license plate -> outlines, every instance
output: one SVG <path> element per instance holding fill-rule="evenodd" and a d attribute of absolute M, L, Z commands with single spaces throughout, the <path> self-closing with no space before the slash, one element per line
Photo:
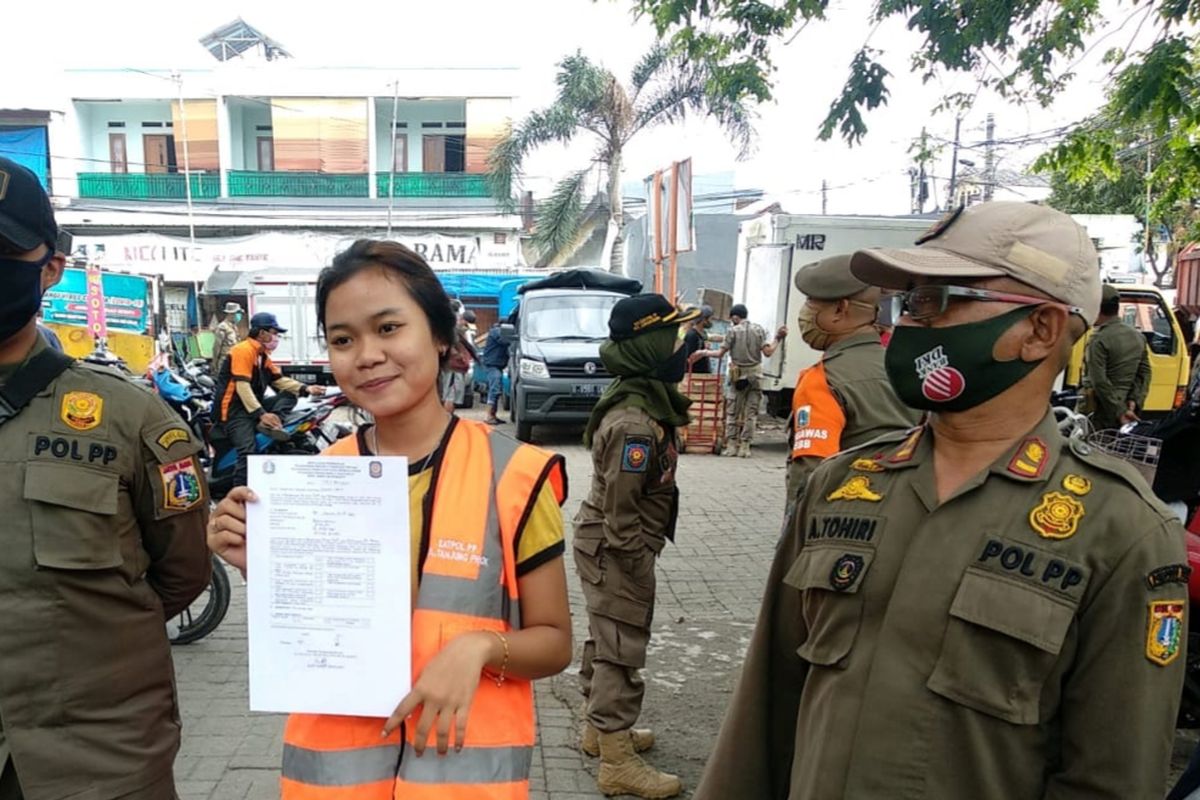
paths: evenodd
<path fill-rule="evenodd" d="M 579 396 L 598 396 L 602 394 L 605 387 L 601 384 L 574 384 L 572 387 L 572 394 Z"/>
<path fill-rule="evenodd" d="M 315 383 L 317 380 L 317 375 L 314 373 L 291 373 L 290 377 L 303 383 Z"/>

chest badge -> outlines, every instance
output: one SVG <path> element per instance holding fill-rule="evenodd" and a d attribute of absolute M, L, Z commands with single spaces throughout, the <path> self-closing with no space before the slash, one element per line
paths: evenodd
<path fill-rule="evenodd" d="M 860 458 L 853 461 L 851 465 L 851 469 L 858 471 L 876 473 L 884 471 L 885 468 L 873 459 L 867 458 Z"/>
<path fill-rule="evenodd" d="M 98 427 L 102 422 L 103 399 L 94 393 L 77 391 L 65 394 L 62 401 L 61 414 L 61 420 L 71 428 L 78 431 L 87 431 Z"/>
<path fill-rule="evenodd" d="M 1076 474 L 1069 474 L 1063 478 L 1062 487 L 1072 494 L 1079 496 L 1085 496 L 1092 490 L 1092 484 L 1090 479 Z"/>
<path fill-rule="evenodd" d="M 1074 497 L 1058 492 L 1049 492 L 1043 496 L 1041 503 L 1030 511 L 1029 520 L 1031 526 L 1041 537 L 1051 539 L 1067 539 L 1076 533 L 1080 519 L 1086 514 L 1083 504 Z"/>
<path fill-rule="evenodd" d="M 857 475 L 852 477 L 827 497 L 827 501 L 846 500 L 861 500 L 869 502 L 878 502 L 883 499 L 883 495 L 872 490 L 870 484 L 870 477 L 863 475 Z"/>
<path fill-rule="evenodd" d="M 1161 666 L 1169 665 L 1179 654 L 1181 647 L 1185 604 L 1185 600 L 1171 600 L 1169 601 L 1152 601 L 1149 605 L 1149 615 L 1146 643 L 1146 657 L 1152 662 Z"/>
<path fill-rule="evenodd" d="M 865 562 L 862 556 L 847 553 L 839 558 L 835 563 L 830 574 L 830 585 L 836 591 L 842 592 L 852 587 L 862 572 Z"/>

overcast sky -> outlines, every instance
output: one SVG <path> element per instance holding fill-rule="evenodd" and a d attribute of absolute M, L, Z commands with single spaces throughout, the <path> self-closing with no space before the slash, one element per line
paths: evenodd
<path fill-rule="evenodd" d="M 239 15 L 288 48 L 298 61 L 312 64 L 386 66 L 507 66 L 520 68 L 512 90 L 519 114 L 553 99 L 555 61 L 578 48 L 623 77 L 655 37 L 649 24 L 633 20 L 630 0 L 440 0 L 436 2 L 341 0 L 304 12 L 285 2 L 213 0 L 185 4 L 127 0 L 114 4 L 62 0 L 51 4 L 8 4 L 4 13 L 7 37 L 0 49 L 0 81 L 26 80 L 35 88 L 45 75 L 66 67 L 186 67 L 214 63 L 196 39 Z M 625 181 L 635 180 L 675 159 L 692 156 L 697 174 L 734 171 L 737 188 L 761 188 L 772 194 L 788 195 L 789 210 L 819 213 L 821 180 L 829 181 L 829 213 L 907 213 L 909 208 L 908 146 L 926 124 L 931 134 L 951 139 L 955 120 L 948 112 L 934 117 L 931 110 L 947 90 L 975 91 L 976 79 L 966 76 L 923 84 L 910 70 L 909 57 L 921 41 L 895 19 L 871 31 L 870 4 L 861 0 L 833 0 L 827 22 L 814 22 L 789 45 L 777 47 L 777 101 L 759 108 L 757 147 L 751 158 L 741 163 L 716 125 L 703 120 L 648 132 L 634 142 L 626 156 Z M 998 139 L 1048 130 L 1084 117 L 1102 102 L 1107 70 L 1098 61 L 1106 47 L 1128 43 L 1134 24 L 1111 36 L 1077 67 L 1078 78 L 1050 109 L 1014 106 L 983 93 L 963 125 L 963 142 L 980 143 L 987 112 L 996 114 Z M 892 72 L 890 102 L 866 118 L 871 133 L 854 149 L 839 141 L 818 143 L 817 129 L 845 78 L 851 56 L 868 38 Z M 550 177 L 586 163 L 593 149 L 585 140 L 570 148 L 554 147 L 539 152 L 529 163 L 529 175 Z M 1019 169 L 1039 151 L 1002 149 L 1002 167 Z M 982 165 L 981 149 L 961 154 Z M 938 172 L 949 174 L 948 148 Z M 945 182 L 937 182 L 934 194 L 941 201 Z M 15 30 L 29 33 L 22 40 L 12 35 Z"/>

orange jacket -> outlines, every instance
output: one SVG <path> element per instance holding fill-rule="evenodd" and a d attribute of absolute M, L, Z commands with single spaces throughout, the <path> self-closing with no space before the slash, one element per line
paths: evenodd
<path fill-rule="evenodd" d="M 412 622 L 413 681 L 446 643 L 462 633 L 480 630 L 508 631 L 521 628 L 515 544 L 544 483 L 549 480 L 561 503 L 566 497 L 566 476 L 563 458 L 500 435 L 481 423 L 456 419 L 444 451 L 434 460 L 431 492 L 425 501 L 418 594 Z M 529 774 L 536 729 L 531 682 L 510 676 L 499 687 L 490 676 L 480 676 L 464 749 L 441 756 L 431 751 L 418 759 L 402 744 L 400 733 L 381 741 L 382 719 L 308 714 L 291 714 L 285 728 L 281 800 L 524 800 L 529 795 Z M 348 436 L 325 451 L 329 455 L 360 455 L 358 438 Z M 415 723 L 401 726 L 409 746 L 413 740 Z"/>
<path fill-rule="evenodd" d="M 840 439 L 846 424 L 846 418 L 841 406 L 829 387 L 823 361 L 817 363 L 803 371 L 798 379 L 792 402 L 792 425 L 793 433 L 791 459 L 805 457 L 828 458 L 841 450 Z"/>

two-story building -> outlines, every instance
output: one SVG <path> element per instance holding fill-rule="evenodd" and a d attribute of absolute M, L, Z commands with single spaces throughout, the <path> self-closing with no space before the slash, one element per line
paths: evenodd
<path fill-rule="evenodd" d="M 188 327 L 202 326 L 219 296 L 245 287 L 250 276 L 231 277 L 228 272 L 316 272 L 340 246 L 360 236 L 389 236 L 421 251 L 436 270 L 509 273 L 523 266 L 520 216 L 506 211 L 493 199 L 486 182 L 487 155 L 509 122 L 515 68 L 398 68 L 321 66 L 294 61 L 283 47 L 239 20 L 201 39 L 213 61 L 200 52 L 198 66 L 176 70 L 144 68 L 64 70 L 54 82 L 0 87 L 0 152 L 33 168 L 51 193 L 61 226 L 75 235 L 76 255 L 102 256 L 104 268 L 160 275 L 167 284 L 192 287 Z M 196 289 L 207 289 L 207 302 L 197 305 Z"/>

